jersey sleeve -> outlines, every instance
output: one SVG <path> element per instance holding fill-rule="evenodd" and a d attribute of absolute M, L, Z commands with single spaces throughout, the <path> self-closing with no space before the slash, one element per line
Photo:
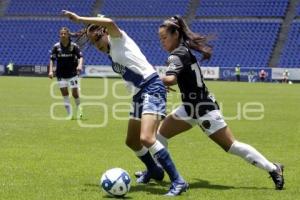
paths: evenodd
<path fill-rule="evenodd" d="M 57 47 L 55 46 L 53 46 L 50 57 L 50 59 L 54 61 L 55 60 L 57 59 Z"/>
<path fill-rule="evenodd" d="M 183 68 L 183 64 L 179 56 L 175 55 L 170 55 L 168 58 L 167 64 L 167 68 L 166 75 L 175 75 L 177 76 Z"/>
<path fill-rule="evenodd" d="M 81 51 L 79 47 L 76 45 L 74 45 L 74 50 L 75 54 L 79 60 L 82 56 L 83 56 Z"/>

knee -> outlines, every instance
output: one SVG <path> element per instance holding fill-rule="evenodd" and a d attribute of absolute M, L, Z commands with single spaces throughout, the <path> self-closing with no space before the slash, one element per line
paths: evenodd
<path fill-rule="evenodd" d="M 155 136 L 154 136 L 147 134 L 141 134 L 140 138 L 140 142 L 145 146 L 148 147 L 152 146 L 155 142 L 156 140 Z"/>
<path fill-rule="evenodd" d="M 75 99 L 79 98 L 79 97 L 78 93 L 72 93 L 72 95 Z"/>

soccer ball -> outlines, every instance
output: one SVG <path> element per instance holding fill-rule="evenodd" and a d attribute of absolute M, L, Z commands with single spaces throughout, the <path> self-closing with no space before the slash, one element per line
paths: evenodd
<path fill-rule="evenodd" d="M 111 169 L 110 169 L 105 172 L 104 173 L 101 178 L 100 185 L 105 193 L 111 196 L 117 197 L 121 197 L 125 196 L 126 193 L 129 192 L 130 188 L 130 184 L 131 180 L 129 174 L 124 170 L 120 168 L 113 168 Z"/>

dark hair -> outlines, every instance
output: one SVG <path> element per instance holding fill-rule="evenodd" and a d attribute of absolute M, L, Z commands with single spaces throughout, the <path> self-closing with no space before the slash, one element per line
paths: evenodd
<path fill-rule="evenodd" d="M 69 42 L 73 41 L 71 40 L 72 34 L 70 31 L 71 30 L 67 27 L 61 27 L 60 29 L 60 33 L 62 31 L 66 31 L 68 33 L 69 37 L 67 38 L 69 38 Z"/>
<path fill-rule="evenodd" d="M 161 27 L 165 27 L 168 32 L 172 34 L 173 34 L 177 31 L 179 33 L 179 37 L 180 41 L 182 37 L 185 44 L 190 48 L 199 52 L 203 54 L 203 60 L 207 59 L 211 59 L 210 58 L 212 54 L 212 46 L 208 44 L 209 40 L 210 40 L 209 37 L 201 34 L 192 32 L 182 17 L 178 15 L 176 15 L 164 21 L 160 26 Z"/>
<path fill-rule="evenodd" d="M 60 31 L 64 31 L 63 30 L 68 32 L 69 33 L 70 33 L 70 29 L 67 27 L 61 27 Z"/>
<path fill-rule="evenodd" d="M 71 33 L 71 37 L 74 37 L 75 39 L 75 41 L 74 42 L 82 49 L 86 47 L 88 43 L 89 45 L 90 43 L 90 41 L 87 35 L 89 31 L 90 32 L 96 32 L 97 36 L 97 40 L 100 40 L 102 36 L 106 33 L 107 33 L 107 28 L 105 27 L 93 24 L 88 24 L 87 26 L 80 30 L 74 33 Z"/>

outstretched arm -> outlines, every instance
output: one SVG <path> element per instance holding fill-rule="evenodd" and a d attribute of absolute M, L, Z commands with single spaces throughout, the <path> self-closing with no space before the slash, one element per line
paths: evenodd
<path fill-rule="evenodd" d="M 109 35 L 112 37 L 121 37 L 122 35 L 119 28 L 112 19 L 104 17 L 83 17 L 76 14 L 76 13 L 65 10 L 62 10 L 63 14 L 64 15 L 74 22 L 88 24 L 94 24 L 106 27 Z"/>

